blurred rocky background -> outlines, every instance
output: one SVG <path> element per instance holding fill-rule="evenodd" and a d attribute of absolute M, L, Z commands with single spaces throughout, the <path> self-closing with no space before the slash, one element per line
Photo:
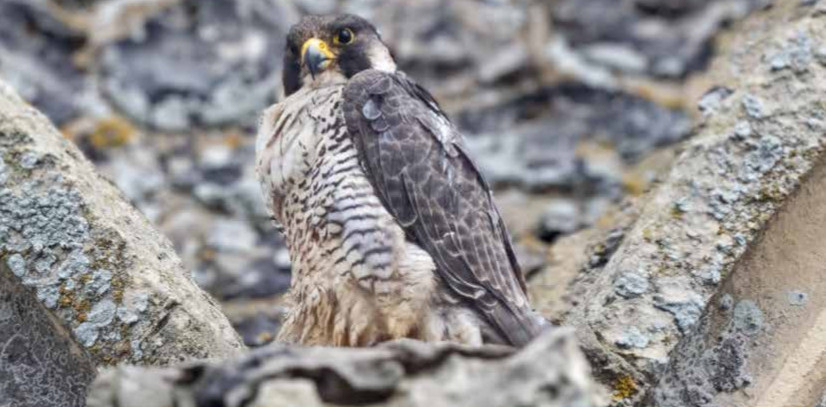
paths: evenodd
<path fill-rule="evenodd" d="M 402 68 L 433 93 L 463 130 L 482 170 L 497 188 L 497 199 L 508 221 L 527 274 L 566 257 L 550 250 L 559 238 L 591 225 L 609 224 L 616 205 L 645 191 L 671 161 L 675 143 L 687 137 L 699 112 L 694 103 L 709 87 L 702 74 L 715 51 L 715 33 L 767 3 L 761 0 L 383 0 L 0 0 L 0 76 L 36 107 L 45 113 L 171 241 L 198 283 L 215 296 L 250 347 L 270 342 L 278 328 L 279 297 L 290 285 L 290 263 L 283 241 L 274 229 L 263 206 L 253 168 L 255 120 L 259 111 L 281 98 L 281 64 L 284 35 L 292 24 L 305 14 L 351 12 L 372 19 L 394 52 Z M 699 108 L 712 109 L 721 95 L 711 92 Z"/>

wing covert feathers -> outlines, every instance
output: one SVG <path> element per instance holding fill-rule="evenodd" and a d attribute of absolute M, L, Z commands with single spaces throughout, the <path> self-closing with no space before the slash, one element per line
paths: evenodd
<path fill-rule="evenodd" d="M 526 293 L 525 281 L 515 257 L 507 230 L 494 204 L 490 189 L 464 148 L 462 138 L 429 93 L 402 74 L 367 70 L 349 80 L 344 92 L 344 110 L 348 131 L 358 149 L 360 161 L 383 204 L 402 226 L 409 237 L 431 255 L 441 277 L 457 295 L 478 309 L 501 335 L 514 345 L 524 345 L 549 323 L 531 310 Z"/>

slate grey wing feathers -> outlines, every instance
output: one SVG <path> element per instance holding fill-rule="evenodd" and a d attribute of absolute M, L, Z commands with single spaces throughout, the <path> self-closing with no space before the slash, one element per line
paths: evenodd
<path fill-rule="evenodd" d="M 513 345 L 524 345 L 548 323 L 531 310 L 527 297 L 524 279 L 518 265 L 507 230 L 494 204 L 490 189 L 465 150 L 460 133 L 455 129 L 428 92 L 407 78 L 404 74 L 367 70 L 351 78 L 344 91 L 344 110 L 348 131 L 358 149 L 360 161 L 383 204 L 402 226 L 410 239 L 431 255 L 437 267 L 439 275 L 460 298 L 473 305 L 498 333 Z"/>

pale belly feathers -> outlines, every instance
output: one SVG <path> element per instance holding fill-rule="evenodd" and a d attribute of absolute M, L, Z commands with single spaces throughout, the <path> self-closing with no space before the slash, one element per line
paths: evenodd
<path fill-rule="evenodd" d="M 291 256 L 293 279 L 288 297 L 291 308 L 282 326 L 278 339 L 285 342 L 314 345 L 363 346 L 390 339 L 410 337 L 434 341 L 450 339 L 468 343 L 482 342 L 474 313 L 457 308 L 447 313 L 441 304 L 452 302 L 441 292 L 431 257 L 415 244 L 406 241 L 404 232 L 380 201 L 359 163 L 357 152 L 348 135 L 341 108 L 343 85 L 333 85 L 314 89 L 302 89 L 266 111 L 262 118 L 256 145 L 258 170 L 267 203 L 275 220 L 282 225 Z"/>

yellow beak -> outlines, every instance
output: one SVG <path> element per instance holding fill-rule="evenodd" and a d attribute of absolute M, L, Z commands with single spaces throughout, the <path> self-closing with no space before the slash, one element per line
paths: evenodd
<path fill-rule="evenodd" d="M 331 52 L 327 43 L 317 38 L 310 38 L 302 45 L 301 56 L 302 63 L 308 68 L 312 76 L 314 77 L 329 66 L 331 60 L 335 59 L 335 55 Z"/>

